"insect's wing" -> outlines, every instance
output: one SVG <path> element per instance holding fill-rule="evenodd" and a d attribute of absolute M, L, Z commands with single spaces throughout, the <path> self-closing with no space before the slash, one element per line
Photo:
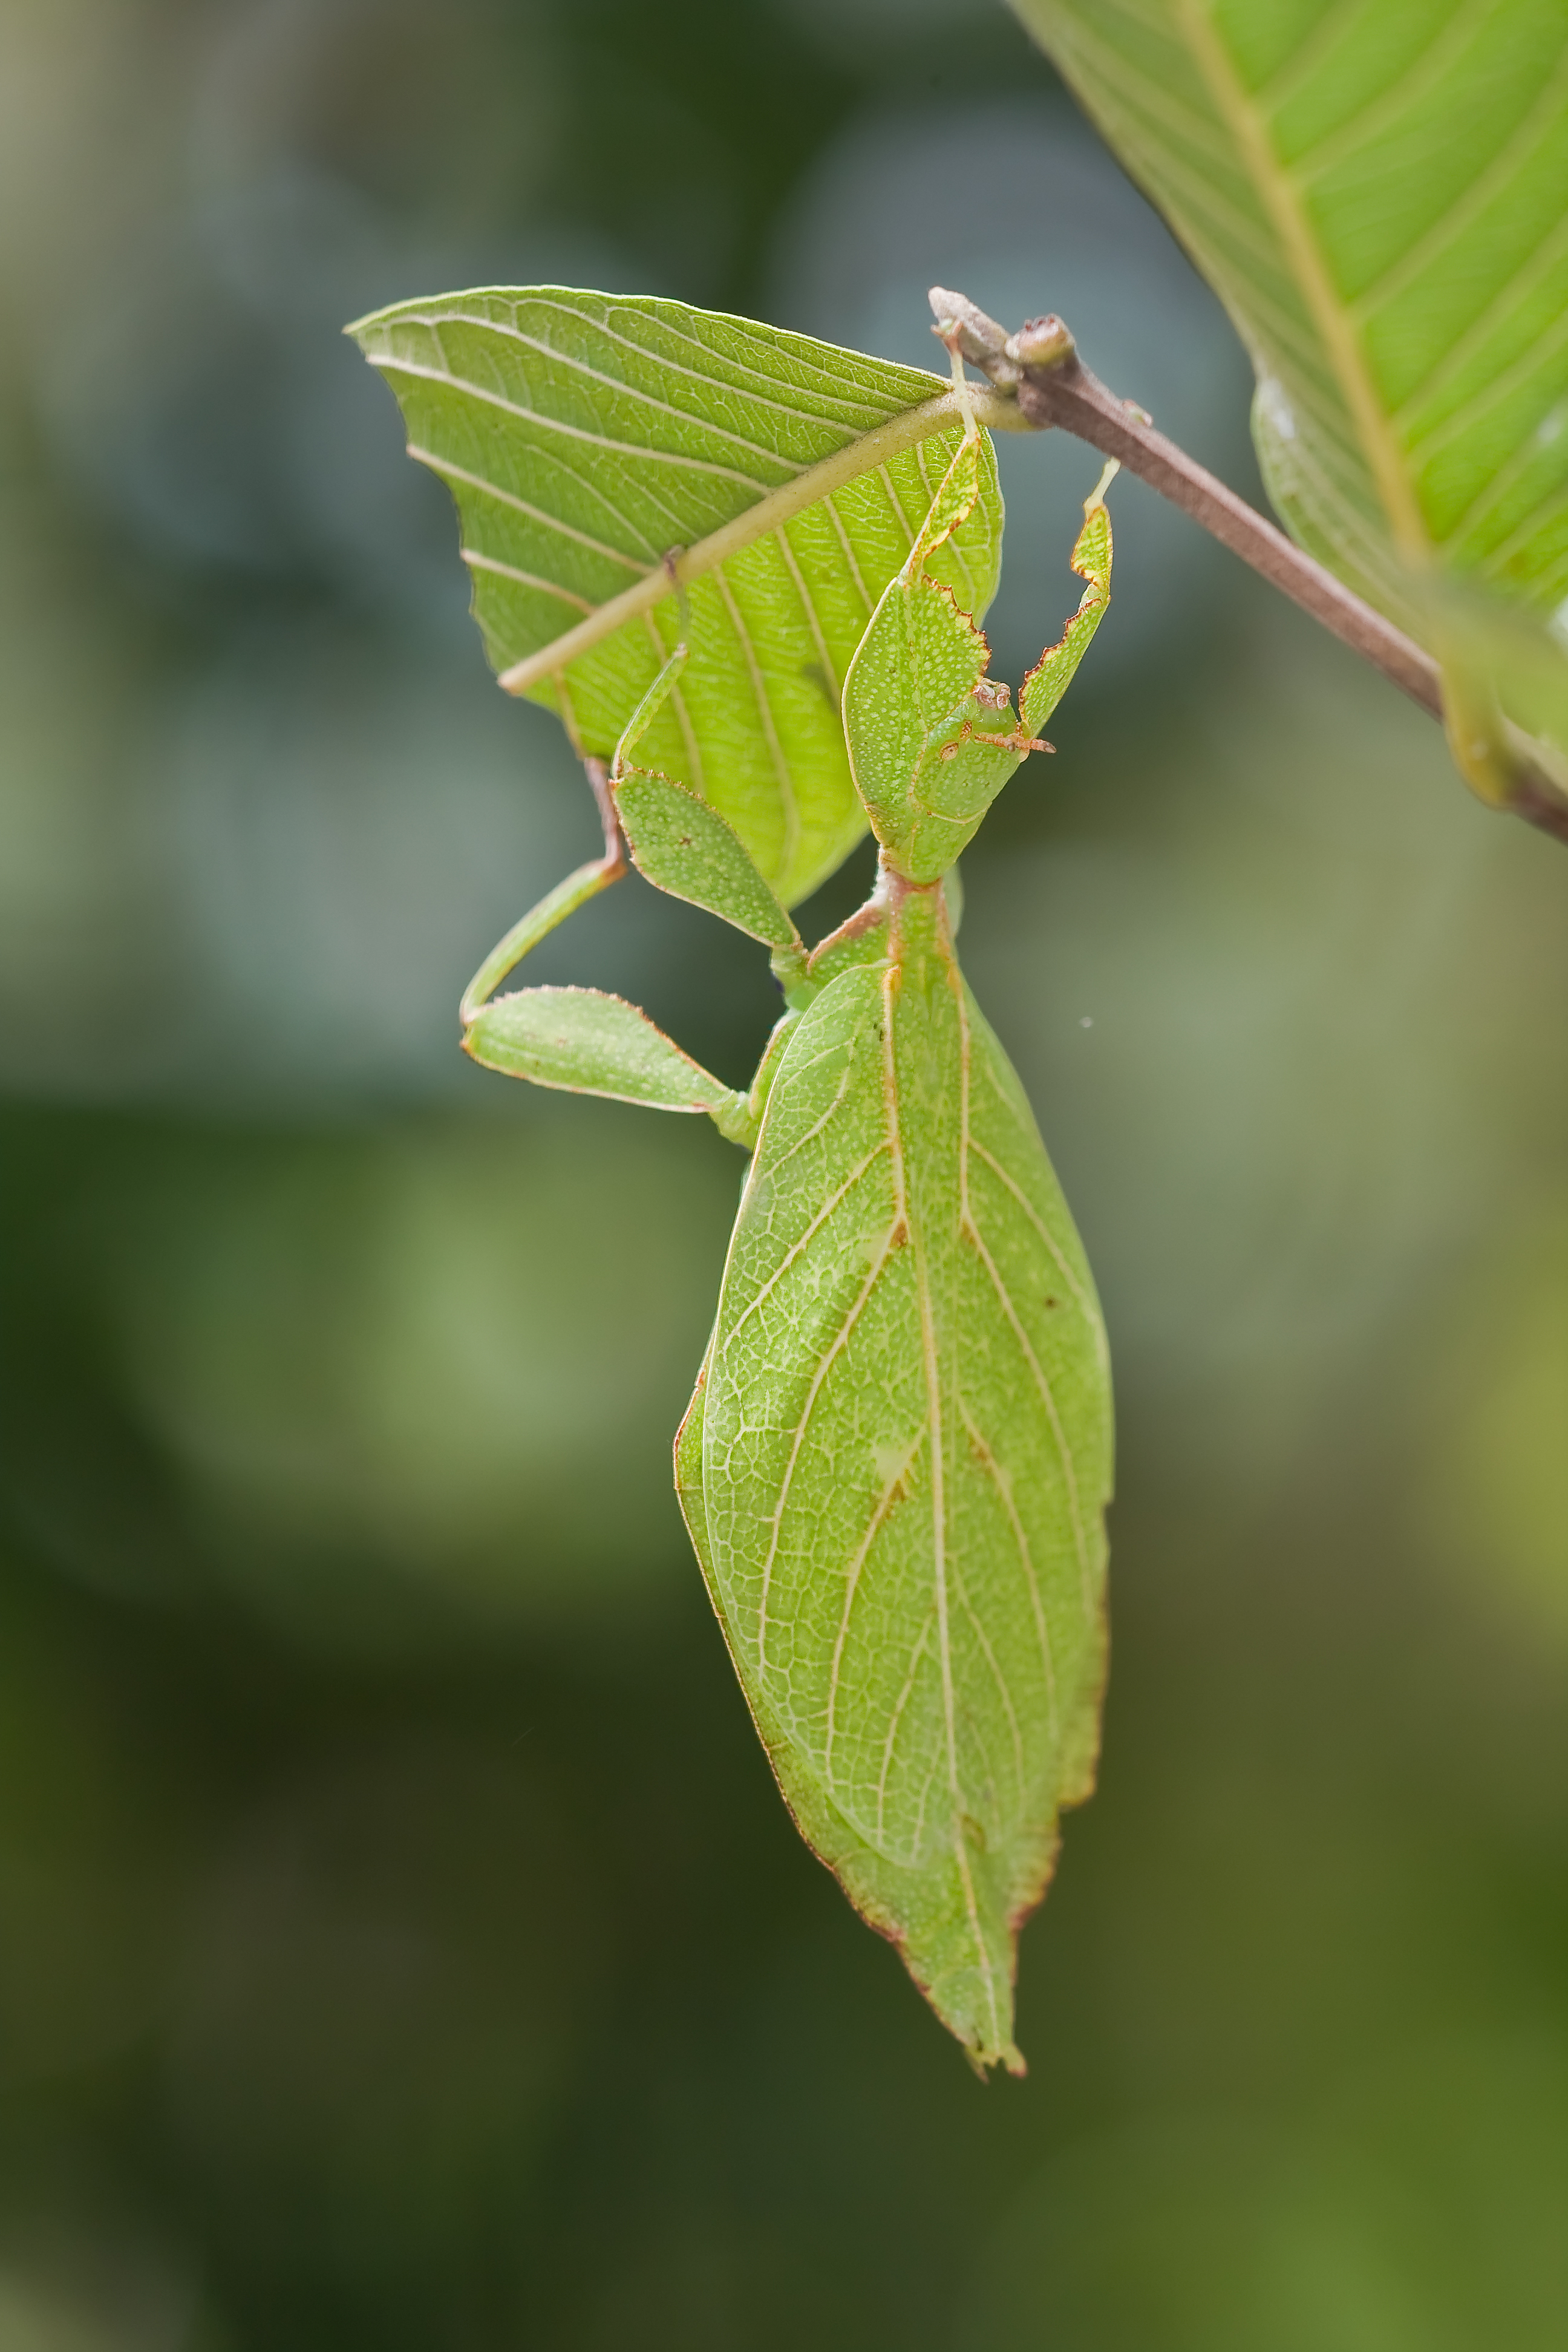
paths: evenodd
<path fill-rule="evenodd" d="M 1102 1333 L 1086 1266 L 1019 1087 L 948 962 L 890 988 L 887 967 L 847 970 L 810 1008 L 792 1037 L 770 1099 L 737 1224 L 698 1413 L 686 1425 L 687 1484 L 700 1450 L 700 1535 L 711 1591 L 755 1718 L 797 1822 L 868 1919 L 892 1938 L 933 2007 L 980 2063 L 1022 2066 L 1011 2035 L 1015 1932 L 1049 1879 L 1058 1807 L 1089 1792 L 1103 1659 L 1101 1513 L 1110 1476 L 1109 1390 Z"/>

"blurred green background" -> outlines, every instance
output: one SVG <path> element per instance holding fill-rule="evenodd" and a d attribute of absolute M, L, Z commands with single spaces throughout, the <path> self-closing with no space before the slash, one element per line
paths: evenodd
<path fill-rule="evenodd" d="M 930 363 L 924 286 L 955 284 L 1004 318 L 1060 309 L 1101 374 L 1254 496 L 1244 362 L 1215 305 L 994 0 L 0 0 L 0 1179 L 5 1189 L 0 1496 L 0 2352 L 1538 2352 L 1568 2340 L 1568 861 L 1466 798 L 1434 728 L 1133 483 L 1117 488 L 1117 604 L 1054 730 L 1061 756 L 1015 783 L 967 864 L 966 962 L 1029 1087 L 1101 1280 L 1123 1413 L 1106 1767 L 1022 1955 L 1026 2084 L 980 2085 L 790 1828 L 750 1728 L 673 1507 L 667 1454 L 710 1314 L 741 1162 L 707 1127 L 510 1088 L 457 1051 L 458 992 L 504 925 L 594 842 L 592 814 L 552 721 L 498 695 L 481 660 L 444 493 L 404 459 L 394 404 L 338 330 L 375 303 L 455 285 L 549 280 L 665 292 Z M 633 881 L 551 941 L 535 974 L 622 989 L 735 1082 L 771 1018 L 761 956 Z M 1010 520 L 997 668 L 1014 678 L 1076 599 L 1066 551 L 1097 460 L 1055 437 L 1002 450 Z M 861 860 L 807 914 L 826 928 L 865 887 Z"/>

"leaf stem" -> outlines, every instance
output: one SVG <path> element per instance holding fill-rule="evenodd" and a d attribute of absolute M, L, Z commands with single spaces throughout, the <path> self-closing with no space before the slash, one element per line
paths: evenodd
<path fill-rule="evenodd" d="M 1042 321 L 1013 337 L 959 295 L 935 288 L 931 291 L 940 335 L 956 321 L 965 356 L 1001 387 L 1011 390 L 1022 416 L 1037 428 L 1061 427 L 1137 474 L 1374 667 L 1432 716 L 1447 723 L 1441 668 L 1427 652 L 1359 597 L 1247 503 L 1155 428 L 1135 404 L 1119 399 L 1083 364 L 1060 321 Z M 1506 727 L 1510 772 L 1507 808 L 1549 835 L 1568 844 L 1568 795 L 1542 766 L 1530 737 L 1510 723 Z M 1031 340 L 1058 354 L 1044 364 L 1029 364 Z"/>

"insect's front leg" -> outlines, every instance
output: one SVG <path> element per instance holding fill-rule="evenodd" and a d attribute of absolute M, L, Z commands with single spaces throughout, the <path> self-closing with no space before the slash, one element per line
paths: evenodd
<path fill-rule="evenodd" d="M 466 1035 L 500 983 L 535 946 L 579 907 L 623 877 L 627 869 L 626 844 L 616 795 L 633 752 L 670 693 L 686 664 L 689 650 L 683 642 L 666 661 L 625 725 L 609 768 L 599 758 L 586 757 L 583 762 L 601 823 L 604 843 L 602 856 L 581 866 L 518 921 L 491 952 L 469 983 L 461 1002 L 460 1015 Z"/>
<path fill-rule="evenodd" d="M 605 762 L 589 757 L 583 762 L 602 823 L 605 845 L 601 856 L 578 867 L 516 922 L 486 959 L 464 992 L 458 1013 L 466 1034 L 471 1028 L 486 1003 L 505 978 L 531 950 L 581 906 L 622 877 L 627 869 L 624 843 Z"/>
<path fill-rule="evenodd" d="M 1033 733 L 1043 726 L 1067 689 L 1110 602 L 1113 540 L 1104 495 L 1119 467 L 1114 460 L 1108 463 L 1084 508 L 1085 520 L 1071 554 L 1071 568 L 1086 583 L 1079 606 L 1056 644 L 1047 647 L 1024 680 L 1018 699 L 1023 731 Z"/>
<path fill-rule="evenodd" d="M 1055 746 L 1019 723 L 1000 730 L 994 723 L 997 718 L 1013 718 L 1011 690 L 1005 683 L 982 677 L 965 700 L 951 713 L 946 727 L 950 739 L 942 745 L 938 756 L 946 762 L 957 758 L 963 745 L 972 742 L 1022 758 L 1033 751 L 1054 752 Z"/>
<path fill-rule="evenodd" d="M 614 793 L 630 749 L 686 659 L 680 647 L 627 724 L 610 771 L 597 758 L 584 761 L 603 827 L 604 853 L 569 876 L 513 926 L 480 968 L 462 999 L 463 1045 L 469 1056 L 488 1067 L 547 1087 L 603 1096 L 668 1110 L 707 1114 L 726 1136 L 750 1149 L 757 1129 L 745 1096 L 731 1090 L 689 1058 L 637 1008 L 597 990 L 539 986 L 497 998 L 493 992 L 517 963 L 576 908 L 627 871 L 626 848 Z"/>

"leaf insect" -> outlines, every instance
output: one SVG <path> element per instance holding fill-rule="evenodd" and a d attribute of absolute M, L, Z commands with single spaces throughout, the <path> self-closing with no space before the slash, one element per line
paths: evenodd
<path fill-rule="evenodd" d="M 955 862 L 1061 698 L 1108 603 L 1112 540 L 1100 481 L 1071 558 L 1086 586 L 1077 613 L 1013 697 L 991 678 L 984 635 L 926 567 L 979 496 L 979 430 L 972 418 L 906 562 L 880 596 L 847 674 L 841 711 L 854 782 L 881 849 L 873 896 L 812 950 L 729 824 L 680 782 L 636 764 L 636 749 L 687 660 L 679 646 L 625 728 L 610 767 L 586 762 L 605 822 L 605 853 L 557 887 L 488 958 L 463 1001 L 464 1045 L 480 1064 L 531 1081 L 708 1117 L 751 1154 L 710 1342 L 675 1445 L 676 1485 L 695 1549 L 757 1728 L 795 1821 L 867 1921 L 894 1942 L 918 1986 L 977 2066 L 1024 2070 L 1012 2029 L 1016 1935 L 1052 1874 L 1060 1811 L 1091 1792 L 1105 1666 L 1103 1519 L 1113 1468 L 1109 1359 L 1092 1277 L 1019 1080 L 962 977 L 953 943 Z M 786 1004 L 747 1092 L 728 1089 L 624 1000 L 574 986 L 493 993 L 512 966 L 573 909 L 625 871 L 622 844 L 648 881 L 728 920 L 768 949 Z"/>

